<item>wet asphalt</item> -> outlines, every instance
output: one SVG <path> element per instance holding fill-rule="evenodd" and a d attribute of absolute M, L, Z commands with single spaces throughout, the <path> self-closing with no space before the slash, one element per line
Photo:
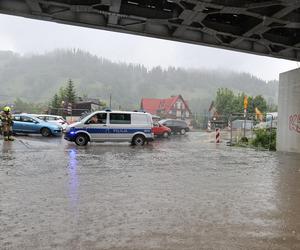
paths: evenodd
<path fill-rule="evenodd" d="M 18 136 L 14 142 L 4 142 L 0 138 L 0 249 L 173 249 L 300 249 L 300 155 L 274 152 L 265 152 L 242 148 L 228 147 L 224 142 L 219 145 L 212 143 L 214 135 L 200 132 L 195 132 L 187 135 L 158 140 L 144 147 L 133 147 L 126 143 L 95 143 L 83 148 L 59 138 L 43 138 L 39 136 Z"/>

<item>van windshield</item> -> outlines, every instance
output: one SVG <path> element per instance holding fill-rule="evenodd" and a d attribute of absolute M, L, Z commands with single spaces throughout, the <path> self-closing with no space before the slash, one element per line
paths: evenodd
<path fill-rule="evenodd" d="M 89 124 L 106 124 L 107 114 L 105 113 L 98 113 L 93 115 L 84 123 Z"/>

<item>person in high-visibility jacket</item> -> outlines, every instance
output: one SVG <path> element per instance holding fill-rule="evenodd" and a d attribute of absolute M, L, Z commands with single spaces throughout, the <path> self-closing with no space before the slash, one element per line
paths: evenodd
<path fill-rule="evenodd" d="M 11 110 L 10 107 L 6 106 L 7 107 L 4 107 L 2 112 L 0 114 L 0 118 L 2 122 L 2 130 L 5 142 L 6 141 L 12 141 L 14 140 L 12 136 L 12 131 L 13 119 L 11 114 Z"/>

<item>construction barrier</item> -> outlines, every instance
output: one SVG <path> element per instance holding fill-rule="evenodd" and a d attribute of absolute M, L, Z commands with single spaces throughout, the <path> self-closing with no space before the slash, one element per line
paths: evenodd
<path fill-rule="evenodd" d="M 208 120 L 207 131 L 210 132 L 211 132 L 211 122 L 212 121 Z"/>
<path fill-rule="evenodd" d="M 221 132 L 220 128 L 216 128 L 216 143 L 220 143 L 221 140 L 220 135 L 221 137 L 220 132 Z"/>
<path fill-rule="evenodd" d="M 230 132 L 231 128 L 231 121 L 229 119 L 228 124 L 228 129 Z"/>

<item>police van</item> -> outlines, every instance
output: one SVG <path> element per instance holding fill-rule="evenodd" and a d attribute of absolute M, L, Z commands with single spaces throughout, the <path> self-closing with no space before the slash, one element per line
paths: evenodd
<path fill-rule="evenodd" d="M 66 129 L 65 138 L 66 140 L 75 142 L 78 146 L 85 146 L 89 142 L 121 142 L 127 141 L 134 145 L 144 145 L 145 142 L 152 141 L 154 137 L 152 131 L 153 123 L 151 115 L 149 113 L 141 112 L 119 111 L 114 111 L 107 110 L 103 111 L 96 111 L 87 116 L 80 121 L 69 125 Z"/>

